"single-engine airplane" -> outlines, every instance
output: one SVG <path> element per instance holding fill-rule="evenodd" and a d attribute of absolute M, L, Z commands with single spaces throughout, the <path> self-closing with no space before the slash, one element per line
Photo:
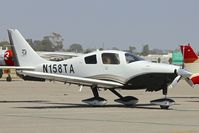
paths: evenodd
<path fill-rule="evenodd" d="M 199 60 L 198 56 L 192 48 L 190 44 L 186 45 L 182 45 L 180 46 L 182 54 L 183 54 L 184 62 L 184 64 L 185 68 L 189 69 L 193 74 L 190 78 L 194 84 L 199 84 Z"/>
<path fill-rule="evenodd" d="M 82 55 L 66 60 L 58 62 L 48 61 L 40 57 L 30 46 L 18 30 L 14 29 L 9 29 L 8 31 L 9 39 L 13 49 L 14 54 L 16 58 L 16 62 L 19 66 L 10 67 L 16 69 L 18 74 L 24 79 L 39 80 L 45 80 L 58 81 L 71 84 L 76 84 L 80 86 L 80 90 L 84 86 L 89 86 L 91 89 L 94 97 L 87 99 L 82 101 L 88 104 L 97 106 L 106 104 L 107 100 L 99 96 L 98 88 L 102 88 L 110 90 L 110 91 L 120 98 L 114 101 L 121 103 L 125 105 L 130 105 L 135 104 L 139 101 L 136 97 L 130 96 L 123 96 L 117 92 L 117 89 L 131 90 L 142 89 L 146 89 L 146 91 L 157 91 L 162 90 L 165 97 L 163 98 L 151 101 L 151 103 L 159 105 L 163 109 L 167 109 L 174 104 L 174 100 L 170 99 L 166 97 L 169 84 L 171 87 L 175 85 L 181 77 L 185 79 L 191 85 L 192 85 L 189 77 L 193 74 L 188 71 L 177 66 L 165 64 L 148 62 L 133 54 L 127 52 L 111 50 L 100 51 L 98 50 L 94 52 Z"/>

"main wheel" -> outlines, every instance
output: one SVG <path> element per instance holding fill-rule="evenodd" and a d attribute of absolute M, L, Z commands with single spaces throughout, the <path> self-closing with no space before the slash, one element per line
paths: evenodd
<path fill-rule="evenodd" d="M 168 110 L 169 108 L 169 106 L 164 106 L 160 105 L 161 110 L 162 109 L 164 109 Z"/>

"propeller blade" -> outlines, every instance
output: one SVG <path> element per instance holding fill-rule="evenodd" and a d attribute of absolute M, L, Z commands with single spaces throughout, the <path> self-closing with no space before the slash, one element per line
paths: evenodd
<path fill-rule="evenodd" d="M 194 87 L 194 85 L 191 79 L 189 78 L 185 78 L 185 81 L 192 87 Z"/>
<path fill-rule="evenodd" d="M 180 68 L 179 70 L 178 68 L 177 74 L 183 77 L 183 78 L 187 78 L 191 76 L 192 74 L 192 73 L 185 69 Z"/>
<path fill-rule="evenodd" d="M 178 69 L 177 73 L 178 75 L 169 86 L 169 88 L 171 88 L 175 87 L 177 83 L 178 83 L 181 78 L 184 78 L 187 83 L 192 87 L 194 87 L 194 85 L 192 81 L 192 80 L 189 79 L 189 78 L 192 74 L 192 73 L 185 69 L 179 68 L 181 69 Z"/>
<path fill-rule="evenodd" d="M 171 88 L 175 87 L 181 78 L 180 74 L 179 76 L 177 76 L 169 86 L 169 88 Z"/>

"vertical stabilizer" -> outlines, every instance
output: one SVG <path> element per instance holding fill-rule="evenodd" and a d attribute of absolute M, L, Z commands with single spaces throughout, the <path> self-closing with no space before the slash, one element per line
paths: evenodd
<path fill-rule="evenodd" d="M 198 56 L 195 52 L 190 45 L 190 44 L 186 45 L 182 45 L 180 46 L 182 54 L 183 54 L 184 58 L 184 63 L 191 63 L 195 62 L 198 58 Z"/>
<path fill-rule="evenodd" d="M 14 29 L 9 29 L 8 32 L 10 43 L 12 46 L 12 48 L 16 58 L 16 63 L 20 66 L 35 66 L 39 64 L 44 63 L 46 60 L 40 57 L 31 47 L 25 39 L 20 33 L 18 30 Z"/>
<path fill-rule="evenodd" d="M 182 45 L 180 46 L 183 56 L 184 60 L 184 64 L 185 68 L 186 68 L 194 74 L 191 77 L 192 82 L 195 84 L 199 84 L 199 61 L 198 56 L 191 46 L 190 44 L 186 45 Z"/>

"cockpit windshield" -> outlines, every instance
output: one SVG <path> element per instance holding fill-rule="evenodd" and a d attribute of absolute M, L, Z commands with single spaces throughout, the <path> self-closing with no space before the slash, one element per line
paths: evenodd
<path fill-rule="evenodd" d="M 131 63 L 136 61 L 145 60 L 140 57 L 131 53 L 125 53 L 126 62 L 129 63 Z"/>

